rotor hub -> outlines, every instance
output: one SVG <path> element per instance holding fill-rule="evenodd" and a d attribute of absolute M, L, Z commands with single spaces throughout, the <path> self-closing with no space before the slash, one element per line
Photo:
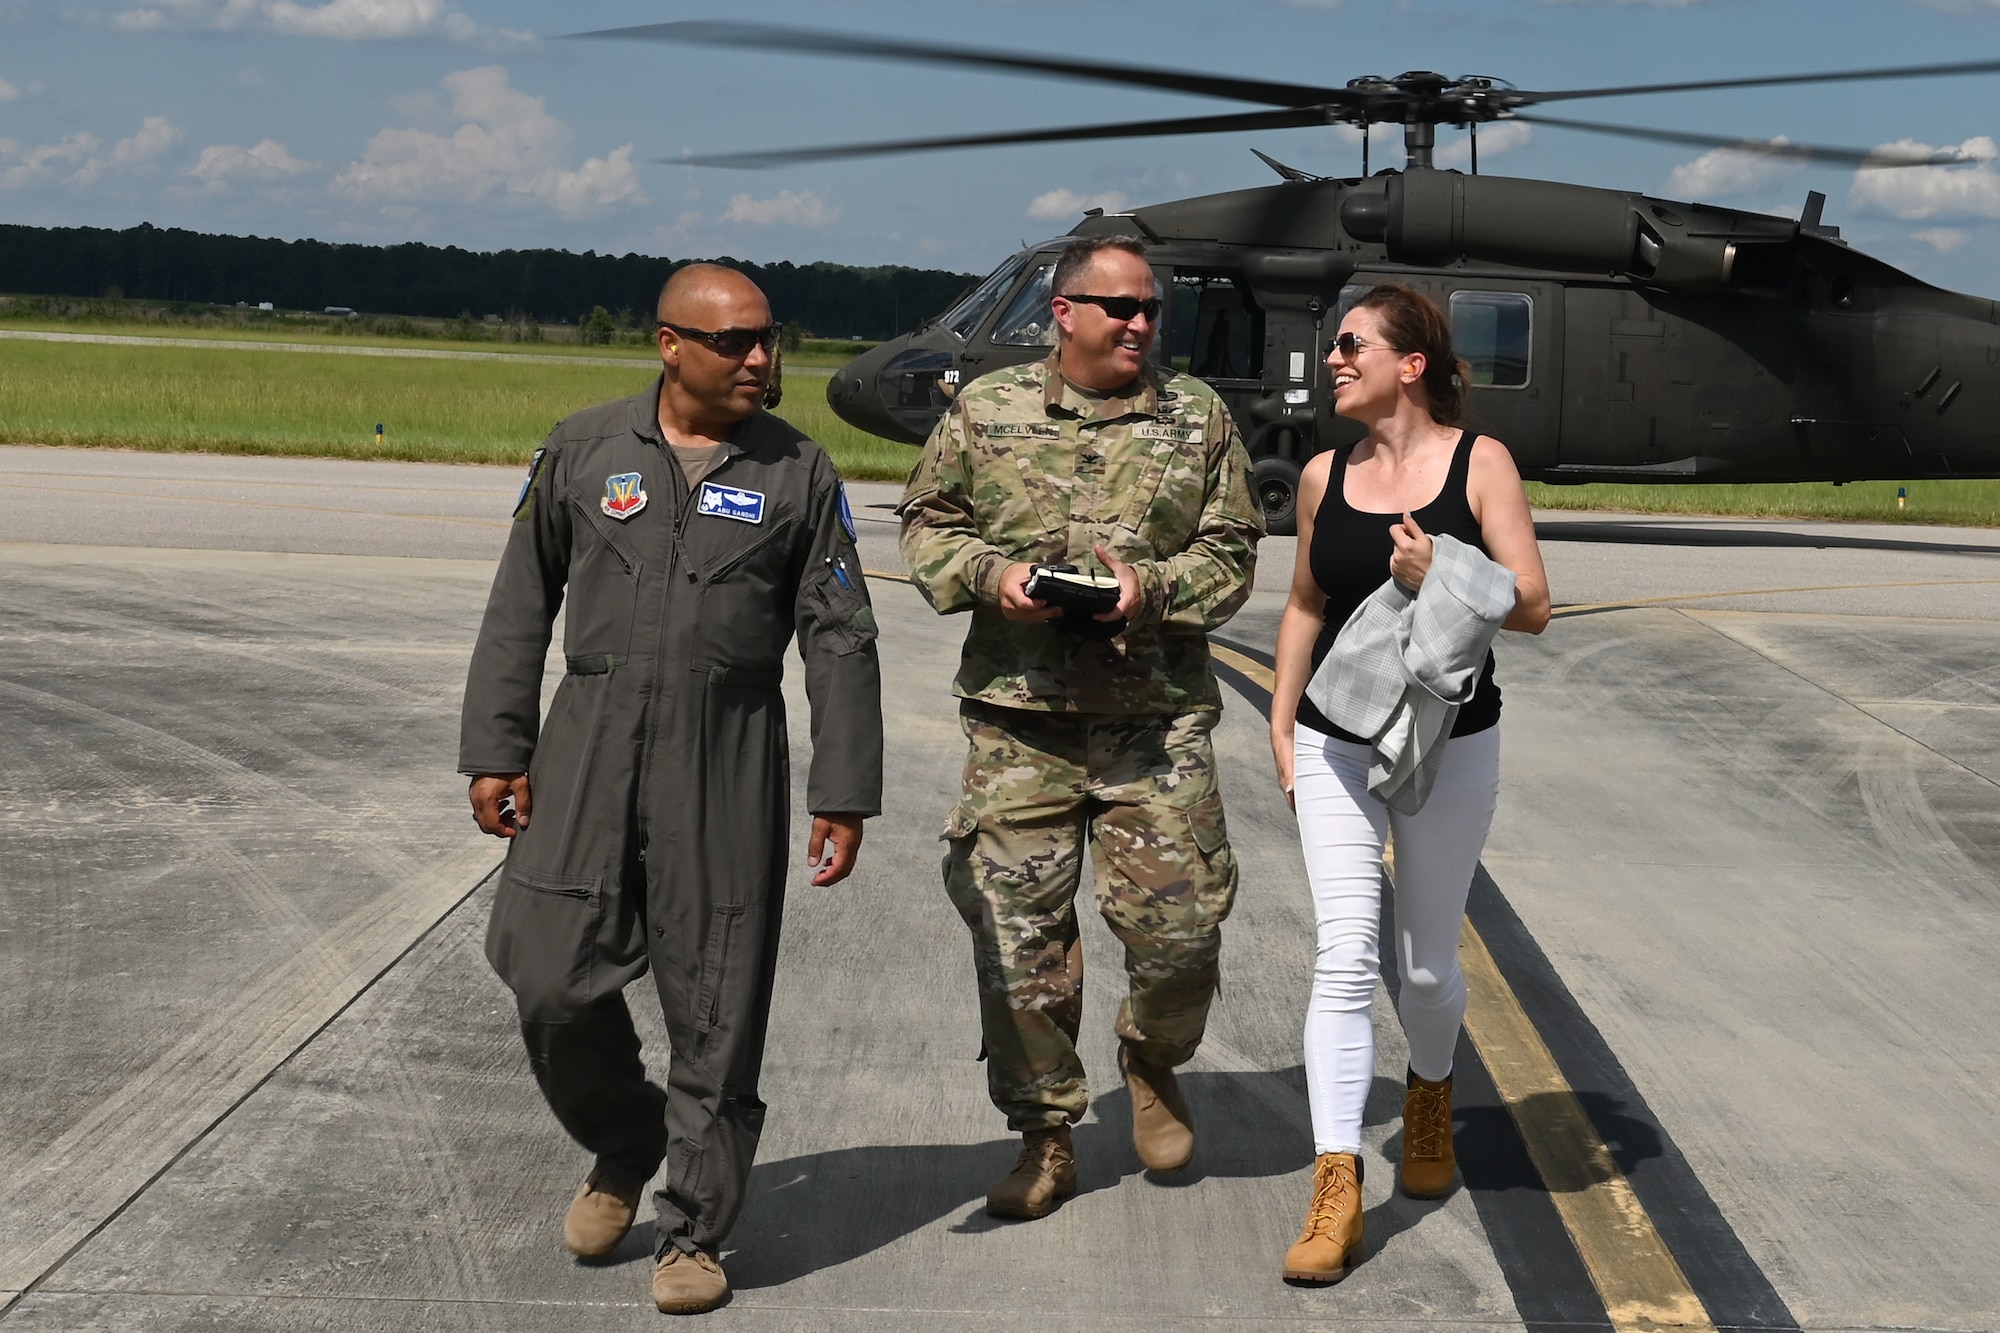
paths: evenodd
<path fill-rule="evenodd" d="M 1507 116 L 1520 102 L 1513 84 L 1489 76 L 1469 75 L 1453 78 L 1429 71 L 1408 71 L 1394 77 L 1366 76 L 1349 81 L 1345 88 L 1353 100 L 1347 105 L 1330 108 L 1332 118 L 1354 124 L 1394 123 L 1407 125 L 1468 124 L 1489 122 Z"/>

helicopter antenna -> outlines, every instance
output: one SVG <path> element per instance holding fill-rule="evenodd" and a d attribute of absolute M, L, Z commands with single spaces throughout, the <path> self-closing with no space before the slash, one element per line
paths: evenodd
<path fill-rule="evenodd" d="M 1362 128 L 1363 137 L 1362 148 L 1362 178 L 1367 178 L 1369 174 L 1369 139 L 1370 127 L 1369 123 L 1364 121 Z"/>
<path fill-rule="evenodd" d="M 1477 136 L 1477 122 L 1472 122 L 1468 127 L 1470 146 L 1470 156 L 1471 174 L 1478 175 Z"/>

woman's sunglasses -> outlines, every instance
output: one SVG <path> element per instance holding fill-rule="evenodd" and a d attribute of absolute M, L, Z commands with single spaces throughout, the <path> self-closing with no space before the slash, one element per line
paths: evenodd
<path fill-rule="evenodd" d="M 1065 293 L 1061 297 L 1073 303 L 1086 303 L 1098 306 L 1114 321 L 1128 322 L 1143 313 L 1149 321 L 1157 322 L 1163 308 L 1163 301 L 1157 297 L 1144 299 L 1121 296 L 1109 296 Z"/>
<path fill-rule="evenodd" d="M 1339 352 L 1343 359 L 1351 360 L 1361 351 L 1377 348 L 1391 350 L 1387 344 L 1371 342 L 1360 338 L 1352 332 L 1341 332 L 1332 339 L 1329 345 L 1331 349 Z"/>
<path fill-rule="evenodd" d="M 753 347 L 760 346 L 768 353 L 776 349 L 783 326 L 776 322 L 762 329 L 732 328 L 719 331 L 710 331 L 678 325 L 667 321 L 659 321 L 659 326 L 682 336 L 697 339 L 725 358 L 734 359 L 747 356 Z"/>

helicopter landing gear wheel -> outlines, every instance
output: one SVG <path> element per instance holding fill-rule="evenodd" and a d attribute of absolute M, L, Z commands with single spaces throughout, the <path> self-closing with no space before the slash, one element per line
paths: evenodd
<path fill-rule="evenodd" d="M 1298 464 L 1282 457 L 1268 456 L 1254 460 L 1250 473 L 1251 489 L 1263 513 L 1267 534 L 1275 536 L 1296 536 L 1296 507 L 1300 468 Z"/>

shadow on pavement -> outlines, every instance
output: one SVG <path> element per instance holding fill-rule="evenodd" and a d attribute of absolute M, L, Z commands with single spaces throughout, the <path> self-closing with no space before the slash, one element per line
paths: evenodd
<path fill-rule="evenodd" d="M 1010 1136 L 975 1144 L 882 1145 L 847 1148 L 761 1163 L 753 1169 L 748 1204 L 726 1257 L 732 1285 L 745 1290 L 781 1285 L 861 1257 L 952 1215 L 962 1215 L 952 1231 L 972 1234 L 1015 1224 L 990 1218 L 982 1211 L 985 1193 L 1014 1163 L 1020 1140 Z M 1181 1188 L 1204 1179 L 1279 1176 L 1302 1170 L 1312 1162 L 1301 1068 L 1245 1073 L 1190 1072 L 1181 1079 L 1196 1117 L 1199 1146 L 1190 1168 L 1171 1177 L 1146 1176 L 1153 1185 Z M 1115 1086 L 1094 1101 L 1089 1117 L 1074 1129 L 1080 1196 L 1117 1186 L 1142 1172 L 1129 1140 L 1129 1101 L 1122 1086 Z M 1273 1109 L 1296 1106 L 1296 1115 L 1279 1118 Z M 635 1233 L 615 1256 L 641 1243 Z"/>

